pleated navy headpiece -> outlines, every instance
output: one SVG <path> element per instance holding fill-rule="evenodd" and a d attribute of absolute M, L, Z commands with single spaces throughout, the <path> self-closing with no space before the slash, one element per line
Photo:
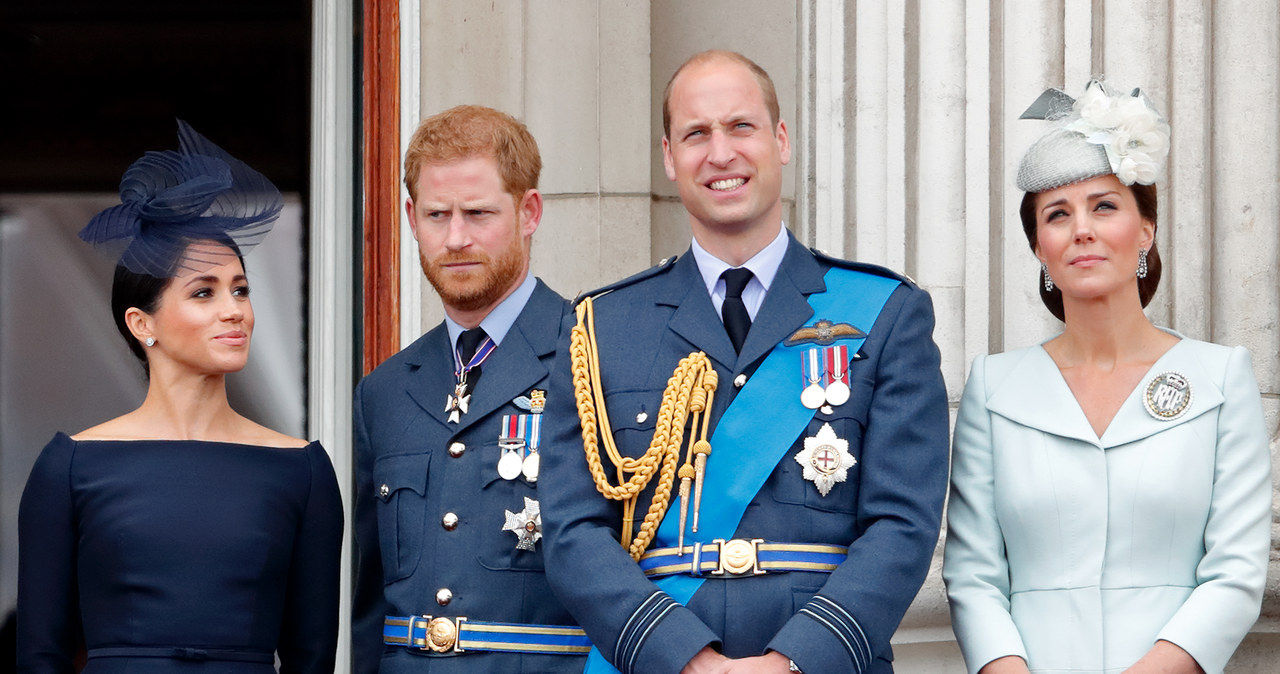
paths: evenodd
<path fill-rule="evenodd" d="M 262 240 L 279 217 L 283 204 L 279 190 L 265 177 L 178 120 L 179 151 L 149 151 L 126 170 L 120 185 L 121 204 L 98 213 L 79 234 L 80 239 L 119 256 L 119 263 L 133 272 L 161 278 L 205 270 L 226 262 L 226 257 L 236 253 L 227 246 L 231 243 L 241 254 Z"/>

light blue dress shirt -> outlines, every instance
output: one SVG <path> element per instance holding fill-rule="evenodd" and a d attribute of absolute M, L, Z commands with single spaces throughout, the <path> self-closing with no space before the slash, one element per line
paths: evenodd
<path fill-rule="evenodd" d="M 766 294 L 780 266 L 788 245 L 788 239 L 784 225 L 780 223 L 778 235 L 760 251 L 740 266 L 750 270 L 753 276 L 744 290 L 742 296 L 743 302 L 750 316 L 754 320 Z M 717 312 L 720 313 L 725 297 L 725 282 L 720 277 L 723 272 L 733 267 L 704 249 L 694 237 L 691 247 L 693 256 Z"/>

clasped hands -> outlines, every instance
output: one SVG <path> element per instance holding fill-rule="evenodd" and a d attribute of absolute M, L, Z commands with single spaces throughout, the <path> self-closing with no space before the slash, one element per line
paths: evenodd
<path fill-rule="evenodd" d="M 731 659 L 708 647 L 703 647 L 686 665 L 682 670 L 682 674 L 787 674 L 790 670 L 789 658 L 773 650 L 765 655 L 736 659 Z"/>

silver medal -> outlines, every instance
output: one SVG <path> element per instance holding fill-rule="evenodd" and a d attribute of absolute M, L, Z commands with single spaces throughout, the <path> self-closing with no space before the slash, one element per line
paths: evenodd
<path fill-rule="evenodd" d="M 823 405 L 826 401 L 826 393 L 821 385 L 814 383 L 806 387 L 802 392 L 800 397 L 803 405 L 809 409 L 817 409 Z"/>
<path fill-rule="evenodd" d="M 848 401 L 850 397 L 850 390 L 847 384 L 839 380 L 834 380 L 825 389 L 825 401 L 832 406 L 838 407 Z"/>
<path fill-rule="evenodd" d="M 506 480 L 513 480 L 520 476 L 522 469 L 522 459 L 518 449 L 508 449 L 504 448 L 500 459 L 498 463 L 498 472 L 501 477 Z"/>
<path fill-rule="evenodd" d="M 531 451 L 524 459 L 522 463 L 522 473 L 529 482 L 536 482 L 538 478 L 540 463 L 539 453 L 535 451 Z"/>

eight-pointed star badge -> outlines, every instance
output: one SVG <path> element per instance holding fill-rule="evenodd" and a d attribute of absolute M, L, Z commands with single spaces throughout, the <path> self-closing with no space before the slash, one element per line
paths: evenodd
<path fill-rule="evenodd" d="M 504 509 L 506 520 L 503 530 L 512 531 L 518 538 L 516 549 L 530 551 L 535 549 L 534 545 L 542 536 L 542 528 L 539 501 L 524 496 L 525 508 L 519 514 Z"/>
<path fill-rule="evenodd" d="M 821 496 L 825 497 L 836 483 L 847 481 L 848 469 L 856 465 L 857 461 L 848 451 L 848 442 L 837 437 L 829 422 L 824 424 L 815 436 L 804 438 L 804 448 L 795 456 L 795 460 L 803 467 L 803 478 L 814 483 Z"/>

